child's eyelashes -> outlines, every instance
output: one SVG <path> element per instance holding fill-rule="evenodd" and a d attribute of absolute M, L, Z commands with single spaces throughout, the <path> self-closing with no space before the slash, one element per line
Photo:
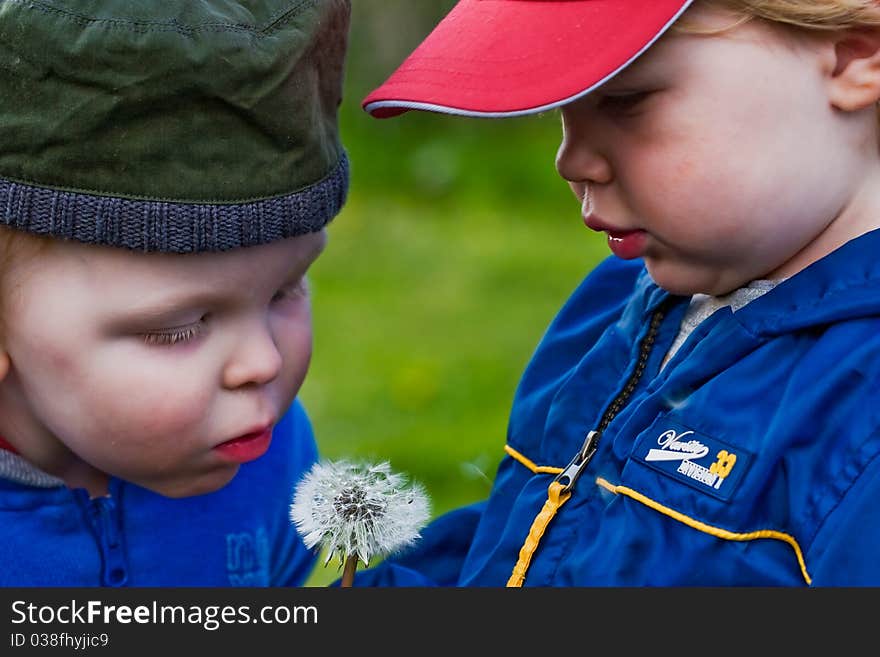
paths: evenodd
<path fill-rule="evenodd" d="M 143 339 L 144 343 L 150 346 L 172 346 L 192 341 L 203 335 L 209 323 L 209 319 L 214 313 L 206 313 L 195 322 L 185 325 L 166 328 L 160 328 L 137 332 L 138 336 Z M 308 297 L 308 284 L 304 277 L 277 290 L 271 299 L 271 304 L 282 304 Z"/>
<path fill-rule="evenodd" d="M 144 343 L 150 346 L 172 346 L 193 341 L 204 333 L 208 323 L 210 313 L 203 316 L 196 322 L 183 326 L 157 329 L 139 332 L 138 336 L 143 339 Z M 303 278 L 278 290 L 271 299 L 271 304 L 281 304 L 309 296 L 307 281 Z"/>
<path fill-rule="evenodd" d="M 147 332 L 140 334 L 147 345 L 156 346 L 170 346 L 192 340 L 199 336 L 203 329 L 204 324 L 201 320 L 199 323 L 186 326 L 178 327 Z"/>

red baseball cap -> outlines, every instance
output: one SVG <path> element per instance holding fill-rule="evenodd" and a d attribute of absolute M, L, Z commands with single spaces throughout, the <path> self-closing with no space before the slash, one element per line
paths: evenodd
<path fill-rule="evenodd" d="M 361 106 L 374 117 L 387 118 L 413 109 L 480 117 L 504 117 L 537 113 L 568 103 L 607 81 L 633 61 L 667 29 L 694 0 L 460 0 L 447 15 L 388 79 L 364 99 Z"/>

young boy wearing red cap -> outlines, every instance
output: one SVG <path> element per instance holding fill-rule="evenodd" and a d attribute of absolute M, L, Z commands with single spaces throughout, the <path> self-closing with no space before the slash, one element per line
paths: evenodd
<path fill-rule="evenodd" d="M 311 357 L 311 318 L 305 276 L 326 243 L 325 225 L 343 208 L 348 184 L 348 163 L 336 128 L 350 9 L 348 0 L 170 3 L 103 1 L 55 3 L 5 2 L 0 7 L 0 302 L 0 541 L 3 545 L 2 586 L 293 586 L 303 584 L 316 559 L 291 528 L 283 502 L 318 456 L 309 420 L 296 398 Z"/>
<path fill-rule="evenodd" d="M 747 0 L 462 0 L 393 75 L 363 101 L 366 111 L 383 118 L 414 109 L 480 117 L 505 117 L 559 109 L 563 134 L 555 165 L 575 193 L 586 228 L 605 233 L 613 255 L 589 274 L 553 320 L 520 381 L 512 408 L 504 458 L 487 501 L 436 519 L 415 550 L 359 575 L 361 584 L 492 586 L 880 585 L 880 428 L 880 262 L 880 163 L 876 106 L 880 95 L 880 5 L 874 2 Z"/>

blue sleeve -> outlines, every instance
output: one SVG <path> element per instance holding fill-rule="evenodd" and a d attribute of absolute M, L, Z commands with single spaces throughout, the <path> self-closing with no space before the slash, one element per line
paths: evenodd
<path fill-rule="evenodd" d="M 436 518 L 421 532 L 422 536 L 411 548 L 397 555 L 393 555 L 375 567 L 359 571 L 355 578 L 355 587 L 403 587 L 456 586 L 475 531 L 486 502 L 480 502 L 448 512 Z"/>
<path fill-rule="evenodd" d="M 811 576 L 813 586 L 880 586 L 880 503 L 880 456 L 875 456 L 874 461 L 851 487 L 819 532 L 806 558 L 807 569 Z"/>

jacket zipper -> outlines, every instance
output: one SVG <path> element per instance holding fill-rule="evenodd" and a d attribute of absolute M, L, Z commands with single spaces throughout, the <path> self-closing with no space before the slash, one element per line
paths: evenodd
<path fill-rule="evenodd" d="M 666 313 L 665 306 L 661 306 L 652 315 L 648 330 L 640 343 L 638 360 L 634 369 L 623 388 L 606 408 L 596 429 L 588 432 L 582 446 L 564 469 L 554 478 L 549 487 L 547 500 L 533 522 L 528 535 L 519 553 L 519 558 L 507 583 L 508 588 L 522 586 L 528 566 L 541 538 L 550 522 L 558 510 L 571 496 L 576 481 L 587 467 L 597 450 L 602 433 L 625 405 L 637 386 L 643 375 L 661 324 Z"/>
<path fill-rule="evenodd" d="M 116 504 L 113 498 L 109 496 L 105 496 L 88 500 L 89 515 L 95 532 L 102 559 L 102 586 L 118 587 L 123 586 L 128 582 L 128 569 L 123 547 L 116 509 Z"/>
<path fill-rule="evenodd" d="M 603 414 L 597 429 L 589 431 L 581 448 L 565 468 L 554 480 L 562 484 L 563 492 L 571 491 L 577 479 L 589 463 L 596 451 L 602 433 L 625 405 L 637 386 L 643 375 L 661 323 L 665 315 L 665 308 L 661 307 L 653 313 L 648 331 L 640 343 L 639 356 L 637 363 L 625 386 L 608 406 Z"/>

